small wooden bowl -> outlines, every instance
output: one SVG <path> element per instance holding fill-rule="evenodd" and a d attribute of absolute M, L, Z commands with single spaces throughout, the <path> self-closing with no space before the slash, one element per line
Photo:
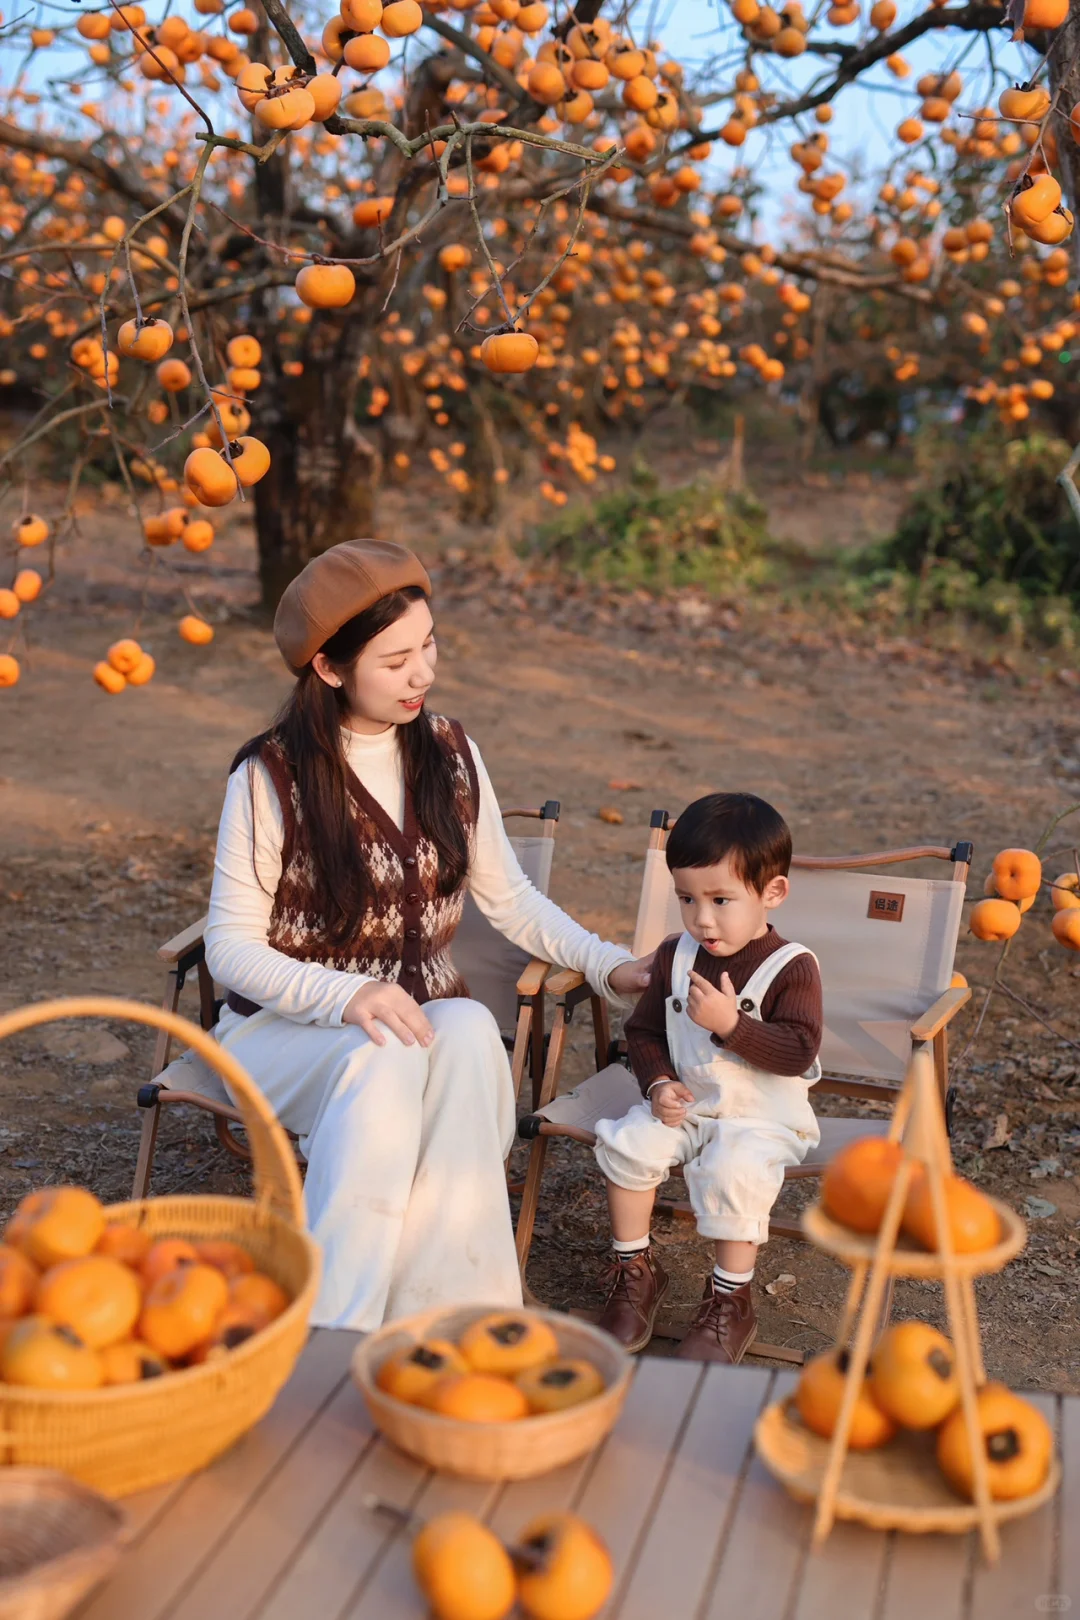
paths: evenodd
<path fill-rule="evenodd" d="M 56 1470 L 11 1467 L 0 1469 L 0 1620 L 61 1620 L 111 1571 L 127 1535 L 127 1517 L 122 1509 L 93 1490 Z"/>
<path fill-rule="evenodd" d="M 884 1446 L 870 1451 L 848 1451 L 836 1500 L 836 1517 L 859 1522 L 877 1530 L 896 1529 L 908 1532 L 965 1533 L 979 1527 L 978 1507 L 955 1496 L 935 1461 L 935 1432 L 901 1431 Z M 827 1464 L 830 1442 L 809 1430 L 801 1421 L 791 1396 L 766 1408 L 757 1421 L 754 1434 L 756 1449 L 764 1464 L 796 1500 L 816 1503 Z M 993 1516 L 999 1523 L 1034 1511 L 1052 1498 L 1060 1483 L 1061 1467 L 1055 1454 L 1047 1478 L 1040 1490 L 1025 1498 L 991 1503 Z"/>
<path fill-rule="evenodd" d="M 431 1310 L 386 1324 L 359 1345 L 352 1358 L 352 1376 L 363 1395 L 373 1421 L 387 1439 L 425 1465 L 470 1479 L 500 1481 L 528 1478 L 557 1468 L 589 1452 L 608 1434 L 619 1416 L 631 1378 L 632 1361 L 617 1341 L 589 1323 L 558 1313 L 542 1310 L 528 1312 L 546 1322 L 555 1332 L 561 1357 L 588 1359 L 606 1382 L 601 1395 L 561 1412 L 528 1417 L 512 1422 L 483 1424 L 453 1419 L 395 1399 L 379 1389 L 375 1381 L 382 1363 L 398 1351 L 425 1338 L 457 1339 L 472 1322 L 492 1311 L 493 1307 L 469 1306 Z"/>
<path fill-rule="evenodd" d="M 834 1220 L 818 1202 L 803 1210 L 801 1221 L 804 1232 L 811 1242 L 847 1265 L 872 1262 L 878 1241 L 877 1235 L 860 1233 Z M 955 1256 L 952 1263 L 953 1274 L 963 1276 L 978 1276 L 999 1271 L 1022 1250 L 1026 1239 L 1026 1226 L 1020 1216 L 1007 1205 L 996 1199 L 990 1199 L 1001 1223 L 1000 1241 L 990 1249 Z M 938 1278 L 944 1275 L 945 1266 L 941 1256 L 921 1248 L 900 1232 L 893 1254 L 886 1258 L 886 1268 L 891 1275 L 924 1278 Z"/>

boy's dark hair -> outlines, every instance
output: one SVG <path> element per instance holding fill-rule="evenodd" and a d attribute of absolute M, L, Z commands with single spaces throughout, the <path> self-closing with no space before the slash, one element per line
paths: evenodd
<path fill-rule="evenodd" d="M 781 815 L 765 801 L 749 793 L 712 793 L 692 802 L 677 819 L 666 844 L 666 858 L 669 869 L 708 867 L 729 858 L 736 876 L 760 895 L 773 878 L 788 874 L 792 853 L 791 832 Z"/>

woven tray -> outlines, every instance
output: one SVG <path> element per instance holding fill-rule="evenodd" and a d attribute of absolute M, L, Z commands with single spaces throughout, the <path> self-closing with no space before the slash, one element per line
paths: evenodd
<path fill-rule="evenodd" d="M 803 1210 L 801 1221 L 804 1233 L 811 1242 L 847 1265 L 868 1264 L 873 1260 L 878 1239 L 876 1234 L 862 1234 L 833 1220 L 818 1202 Z M 1004 1203 L 990 1199 L 1001 1221 L 1002 1238 L 992 1249 L 970 1254 L 956 1254 L 951 1268 L 957 1276 L 976 1276 L 998 1272 L 1021 1251 L 1026 1240 L 1026 1227 L 1021 1217 Z M 901 1233 L 893 1253 L 885 1258 L 885 1267 L 892 1275 L 934 1279 L 943 1276 L 943 1263 L 941 1257 L 918 1246 Z"/>
<path fill-rule="evenodd" d="M 963 1501 L 952 1492 L 935 1462 L 935 1433 L 901 1431 L 884 1447 L 864 1452 L 848 1451 L 834 1510 L 838 1518 L 860 1522 L 878 1530 L 897 1529 L 912 1532 L 965 1533 L 979 1527 L 977 1506 Z M 831 1444 L 805 1427 L 795 1410 L 793 1396 L 767 1407 L 757 1421 L 754 1434 L 756 1449 L 764 1464 L 797 1501 L 816 1502 Z M 1056 1454 L 1043 1487 L 1030 1497 L 992 1503 L 992 1515 L 998 1523 L 1031 1513 L 1051 1499 L 1060 1485 L 1061 1468 Z"/>
<path fill-rule="evenodd" d="M 320 1269 L 319 1250 L 303 1229 L 302 1188 L 294 1154 L 270 1108 L 242 1067 L 207 1034 L 183 1018 L 143 1004 L 101 997 L 87 997 L 37 1004 L 0 1016 L 0 1038 L 60 1018 L 91 1016 L 131 1020 L 165 1029 L 193 1048 L 227 1082 L 242 1113 L 252 1151 L 255 1192 L 254 1200 L 212 1195 L 153 1198 L 108 1207 L 108 1218 L 135 1224 L 154 1238 L 172 1236 L 198 1240 L 227 1238 L 240 1244 L 289 1295 L 291 1303 L 280 1317 L 220 1359 L 139 1383 L 82 1392 L 55 1392 L 0 1384 L 0 1463 L 60 1469 L 109 1496 L 120 1496 L 179 1478 L 203 1466 L 237 1440 L 265 1414 L 288 1377 L 305 1342 Z"/>
<path fill-rule="evenodd" d="M 356 1348 L 351 1371 L 379 1431 L 402 1450 L 431 1467 L 472 1479 L 489 1481 L 523 1479 L 552 1470 L 585 1454 L 599 1444 L 616 1422 L 627 1394 L 632 1368 L 631 1358 L 612 1337 L 586 1322 L 547 1310 L 532 1311 L 556 1332 L 560 1356 L 590 1360 L 605 1380 L 605 1389 L 597 1397 L 565 1411 L 524 1418 L 515 1422 L 480 1424 L 453 1419 L 395 1399 L 379 1389 L 374 1380 L 382 1363 L 393 1353 L 423 1338 L 457 1339 L 471 1322 L 488 1313 L 493 1307 L 474 1306 L 431 1310 L 385 1325 Z"/>
<path fill-rule="evenodd" d="M 47 1469 L 0 1469 L 0 1620 L 62 1620 L 111 1570 L 129 1533 L 125 1512 L 95 1492 L 60 1473 Z"/>

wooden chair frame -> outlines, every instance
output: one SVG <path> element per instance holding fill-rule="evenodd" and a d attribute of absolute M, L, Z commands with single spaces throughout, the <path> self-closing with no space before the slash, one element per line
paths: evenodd
<path fill-rule="evenodd" d="M 158 1078 L 170 1064 L 172 1039 L 167 1031 L 158 1031 L 150 1080 L 139 1088 L 136 1101 L 143 1116 L 132 1194 L 136 1200 L 147 1196 L 163 1108 L 178 1105 L 189 1106 L 213 1116 L 216 1135 L 222 1146 L 237 1159 L 251 1160 L 246 1144 L 232 1129 L 243 1121 L 237 1108 L 196 1092 L 170 1088 Z M 541 1107 L 542 1085 L 549 1045 L 544 1032 L 549 964 L 534 957 L 522 972 L 517 984 L 518 1006 L 510 1056 L 515 1095 L 520 1099 L 525 1072 L 531 1076 L 531 1108 Z M 161 1006 L 166 1012 L 175 1013 L 190 974 L 196 974 L 201 1028 L 208 1031 L 216 1024 L 223 1003 L 215 997 L 215 986 L 206 962 L 204 935 L 207 919 L 205 915 L 158 948 L 157 957 L 165 966 L 165 983 Z M 512 808 L 502 812 L 504 823 L 515 818 L 540 821 L 542 837 L 554 839 L 561 810 L 560 801 L 548 800 L 538 808 Z M 522 1192 L 523 1185 L 510 1187 L 512 1192 Z"/>
<path fill-rule="evenodd" d="M 562 969 L 549 975 L 546 989 L 553 1002 L 553 1030 L 535 1112 L 519 1120 L 518 1135 L 532 1144 L 516 1229 L 516 1246 L 523 1282 L 533 1238 L 548 1139 L 562 1137 L 594 1147 L 595 1133 L 580 1127 L 545 1120 L 537 1113 L 559 1094 L 566 1031 L 576 1006 L 588 999 L 592 1005 L 598 1071 L 617 1059 L 626 1062 L 625 1042 L 610 1043 L 606 1037 L 607 1008 L 585 983 L 582 973 Z M 793 856 L 792 868 L 810 870 L 858 870 L 889 866 L 921 859 L 936 859 L 952 863 L 951 880 L 966 885 L 974 850 L 972 842 L 961 839 L 952 845 L 923 845 L 850 856 Z M 946 1120 L 951 1121 L 954 1096 L 948 1077 L 948 1024 L 972 996 L 969 987 L 947 988 L 910 1028 L 913 1051 L 929 1044 Z M 892 1103 L 898 1099 L 902 1085 L 857 1077 L 823 1075 L 813 1092 Z M 664 850 L 672 823 L 666 811 L 656 810 L 651 814 L 648 849 Z M 770 1219 L 770 1235 L 806 1241 L 800 1222 L 780 1217 Z M 798 1165 L 785 1171 L 785 1181 L 821 1176 L 821 1165 Z M 801 1361 L 801 1353 L 785 1351 L 784 1347 L 755 1345 L 754 1352 Z M 690 1203 L 680 1200 L 662 1205 L 679 1218 L 694 1219 Z M 886 1322 L 891 1308 L 891 1288 L 883 1308 Z"/>

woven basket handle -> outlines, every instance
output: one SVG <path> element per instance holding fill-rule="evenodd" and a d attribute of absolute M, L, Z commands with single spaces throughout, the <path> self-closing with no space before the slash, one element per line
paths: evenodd
<path fill-rule="evenodd" d="M 301 1176 L 288 1141 L 274 1113 L 244 1068 L 207 1033 L 181 1015 L 128 999 L 98 996 L 86 996 L 51 1000 L 28 1005 L 0 1015 L 0 1039 L 39 1025 L 66 1018 L 101 1017 L 130 1020 L 164 1030 L 193 1048 L 229 1087 L 240 1110 L 251 1148 L 256 1199 L 302 1229 L 305 1225 Z"/>

